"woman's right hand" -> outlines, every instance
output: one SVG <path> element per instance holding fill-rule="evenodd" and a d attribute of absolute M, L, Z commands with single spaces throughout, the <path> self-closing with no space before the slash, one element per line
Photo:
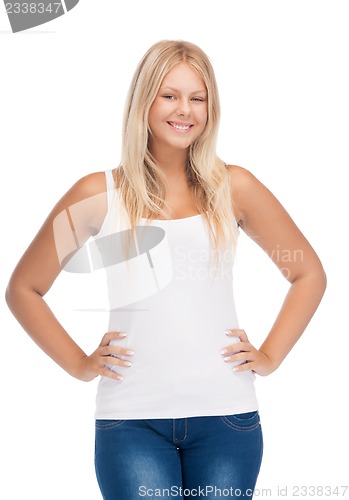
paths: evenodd
<path fill-rule="evenodd" d="M 108 377 L 117 380 L 122 380 L 123 377 L 106 366 L 107 365 L 128 367 L 131 366 L 131 362 L 126 360 L 121 359 L 117 356 L 131 356 L 135 353 L 130 348 L 120 347 L 109 344 L 113 340 L 120 340 L 126 337 L 125 332 L 108 332 L 103 337 L 99 346 L 91 355 L 83 357 L 80 361 L 77 372 L 76 378 L 87 382 L 92 380 L 98 376 L 98 375 Z"/>

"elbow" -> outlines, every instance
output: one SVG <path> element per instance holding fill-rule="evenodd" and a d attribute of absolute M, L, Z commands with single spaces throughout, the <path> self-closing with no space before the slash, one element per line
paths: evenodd
<path fill-rule="evenodd" d="M 8 286 L 5 291 L 5 301 L 9 307 L 9 299 L 10 301 L 9 296 Z"/>
<path fill-rule="evenodd" d="M 26 293 L 28 289 L 22 282 L 12 276 L 6 288 L 5 293 L 5 300 L 10 310 L 14 313 L 17 307 L 23 300 L 26 296 Z"/>
<path fill-rule="evenodd" d="M 318 260 L 314 268 L 311 273 L 314 277 L 318 284 L 319 291 L 325 292 L 327 285 L 327 276 L 323 266 L 320 260 Z"/>
<path fill-rule="evenodd" d="M 315 285 L 318 292 L 321 297 L 324 295 L 327 285 L 327 276 L 325 271 L 320 261 L 318 265 L 310 274 L 311 279 L 315 282 Z"/>
<path fill-rule="evenodd" d="M 26 280 L 21 277 L 14 275 L 12 275 L 7 285 L 5 292 L 5 300 L 8 306 L 12 310 L 15 306 L 27 299 L 28 296 L 34 294 L 38 296 L 43 297 L 45 293 L 42 293 Z"/>
<path fill-rule="evenodd" d="M 5 300 L 8 306 L 9 306 L 11 299 L 12 289 L 11 280 L 10 280 L 7 285 L 5 292 Z"/>
<path fill-rule="evenodd" d="M 321 269 L 319 273 L 320 274 L 320 278 L 322 286 L 323 292 L 324 293 L 327 287 L 327 277 L 326 273 L 324 269 L 321 264 Z"/>
<path fill-rule="evenodd" d="M 327 276 L 325 271 L 321 263 L 319 263 L 319 264 L 313 271 L 309 273 L 309 279 L 312 284 L 315 293 L 319 296 L 320 301 L 324 294 L 327 286 Z"/>
<path fill-rule="evenodd" d="M 310 266 L 303 272 L 300 273 L 291 280 L 289 281 L 293 284 L 297 282 L 308 283 L 311 287 L 312 293 L 315 293 L 321 301 L 321 297 L 324 295 L 327 285 L 327 276 L 321 262 L 318 260 L 316 263 Z"/>
<path fill-rule="evenodd" d="M 5 300 L 10 310 L 12 310 L 13 305 L 15 301 L 16 291 L 16 287 L 12 280 L 10 280 L 6 288 L 5 293 Z"/>

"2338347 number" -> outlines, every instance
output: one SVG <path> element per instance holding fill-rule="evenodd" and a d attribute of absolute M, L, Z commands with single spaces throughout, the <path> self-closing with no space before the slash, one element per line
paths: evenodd
<path fill-rule="evenodd" d="M 62 5 L 61 2 L 50 3 L 45 6 L 45 4 L 41 2 L 37 3 L 33 2 L 29 3 L 11 3 L 9 2 L 5 4 L 6 12 L 9 14 L 15 14 L 19 13 L 23 14 L 27 13 L 36 14 L 41 14 L 46 12 L 53 13 L 58 13 L 59 9 L 62 9 Z"/>
<path fill-rule="evenodd" d="M 335 497 L 333 496 L 341 497 L 345 496 L 348 490 L 348 486 L 293 486 L 292 491 L 292 496 L 301 497 L 309 496 L 320 497 L 322 496 L 327 497 Z"/>

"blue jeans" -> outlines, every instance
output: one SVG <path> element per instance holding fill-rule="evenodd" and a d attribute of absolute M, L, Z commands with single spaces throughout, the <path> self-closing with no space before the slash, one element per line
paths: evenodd
<path fill-rule="evenodd" d="M 188 499 L 230 497 L 252 498 L 261 463 L 263 448 L 263 439 L 258 410 L 248 413 L 233 415 L 195 417 L 174 419 L 118 420 L 96 420 L 95 464 L 98 483 L 104 500 L 116 500 L 167 499 L 176 498 Z"/>

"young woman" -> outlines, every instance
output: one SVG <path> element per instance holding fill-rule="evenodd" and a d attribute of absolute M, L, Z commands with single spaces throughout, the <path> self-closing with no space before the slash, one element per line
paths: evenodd
<path fill-rule="evenodd" d="M 122 162 L 114 171 L 92 173 L 82 178 L 57 203 L 13 272 L 6 292 L 7 304 L 22 326 L 39 346 L 72 376 L 86 382 L 100 376 L 97 398 L 95 463 L 98 481 L 104 500 L 132 500 L 144 495 L 148 498 L 240 496 L 251 497 L 260 468 L 263 447 L 258 405 L 254 389 L 255 374 L 265 376 L 276 370 L 302 334 L 318 306 L 326 286 L 325 274 L 316 253 L 273 194 L 246 169 L 226 164 L 216 156 L 215 147 L 220 112 L 216 81 L 209 59 L 201 49 L 191 43 L 179 41 L 161 41 L 150 48 L 139 64 L 130 87 L 124 118 Z M 260 348 L 255 347 L 237 321 L 232 290 L 232 268 L 239 227 L 271 257 L 291 286 L 274 324 Z M 109 329 L 94 352 L 88 356 L 72 339 L 59 323 L 43 298 L 63 268 L 78 272 L 103 268 L 107 275 L 110 314 Z M 285 252 L 296 257 L 286 265 L 279 258 Z"/>

